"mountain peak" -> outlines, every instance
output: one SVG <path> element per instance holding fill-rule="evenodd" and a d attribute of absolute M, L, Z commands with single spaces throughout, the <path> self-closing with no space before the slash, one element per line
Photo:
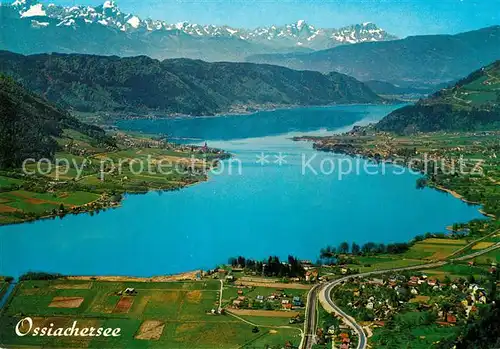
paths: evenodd
<path fill-rule="evenodd" d="M 16 0 L 11 3 L 11 6 L 15 7 L 19 9 L 27 9 L 34 5 L 36 5 L 38 4 L 38 0 Z"/>
<path fill-rule="evenodd" d="M 43 9 L 43 8 L 42 4 L 38 3 L 31 5 L 26 11 L 22 11 L 21 13 L 21 17 L 23 18 L 28 17 L 42 16 L 46 16 L 46 12 Z"/>
<path fill-rule="evenodd" d="M 34 19 L 29 24 L 41 32 L 52 30 L 52 26 L 63 27 L 71 27 L 83 31 L 90 26 L 106 27 L 124 32 L 144 31 L 149 32 L 156 32 L 161 36 L 167 36 L 183 34 L 196 38 L 232 38 L 265 47 L 271 50 L 295 49 L 299 46 L 309 49 L 327 49 L 335 46 L 370 41 L 381 41 L 396 39 L 370 22 L 337 29 L 329 28 L 319 28 L 309 24 L 303 19 L 280 27 L 275 25 L 253 29 L 237 28 L 224 25 L 215 25 L 211 24 L 203 25 L 193 24 L 188 22 L 168 23 L 162 20 L 142 19 L 137 15 L 121 12 L 117 0 L 106 0 L 100 5 L 95 7 L 78 5 L 65 7 L 59 5 L 38 3 L 38 0 L 15 0 L 11 4 L 19 14 L 21 18 L 45 16 L 52 20 L 38 21 Z"/>
<path fill-rule="evenodd" d="M 116 3 L 112 0 L 107 0 L 102 4 L 104 5 L 102 5 L 104 9 L 111 8 L 117 8 Z"/>

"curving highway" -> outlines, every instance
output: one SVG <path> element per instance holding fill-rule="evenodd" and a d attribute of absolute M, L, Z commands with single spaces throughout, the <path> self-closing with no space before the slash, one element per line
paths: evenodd
<path fill-rule="evenodd" d="M 317 284 L 309 291 L 307 299 L 304 328 L 303 336 L 301 344 L 298 348 L 304 348 L 311 349 L 313 344 L 315 344 L 315 340 L 317 323 L 316 311 L 318 295 L 323 285 L 324 284 Z"/>
<path fill-rule="evenodd" d="M 354 330 L 358 336 L 358 342 L 357 349 L 366 349 L 367 343 L 367 338 L 365 333 L 360 325 L 356 323 L 355 319 L 345 313 L 336 305 L 331 297 L 333 288 L 351 278 L 362 278 L 370 276 L 402 271 L 427 269 L 439 267 L 448 264 L 448 260 L 427 264 L 408 267 L 383 270 L 364 273 L 347 276 L 324 284 L 319 284 L 312 288 L 308 295 L 308 299 L 306 311 L 306 317 L 304 325 L 304 336 L 300 348 L 303 349 L 311 349 L 315 341 L 316 327 L 316 309 L 317 303 L 316 298 L 319 294 L 320 303 L 327 312 L 334 313 L 344 319 L 344 322 Z M 457 260 L 461 261 L 471 259 L 496 249 L 500 248 L 500 242 L 490 247 L 474 253 L 461 257 L 450 260 Z"/>

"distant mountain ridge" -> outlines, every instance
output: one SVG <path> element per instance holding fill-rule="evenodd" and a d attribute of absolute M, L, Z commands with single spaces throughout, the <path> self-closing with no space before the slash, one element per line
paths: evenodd
<path fill-rule="evenodd" d="M 98 7 L 80 6 L 65 7 L 52 4 L 45 5 L 34 0 L 16 0 L 12 4 L 0 6 L 1 30 L 7 34 L 0 48 L 25 54 L 51 52 L 105 54 L 127 56 L 144 54 L 158 59 L 183 57 L 207 60 L 242 60 L 246 55 L 269 52 L 309 51 L 316 49 L 324 49 L 340 45 L 398 39 L 372 23 L 357 24 L 338 29 L 318 28 L 301 20 L 289 25 L 262 27 L 251 29 L 234 28 L 228 26 L 204 25 L 185 22 L 169 23 L 160 20 L 142 19 L 136 15 L 122 12 L 113 1 L 108 0 Z"/>
<path fill-rule="evenodd" d="M 453 86 L 444 89 L 425 99 L 421 100 L 414 105 L 404 107 L 393 112 L 380 121 L 375 127 L 380 130 L 396 132 L 402 134 L 408 134 L 417 132 L 446 131 L 467 131 L 481 129 L 500 129 L 500 60 L 476 71 Z"/>
<path fill-rule="evenodd" d="M 381 42 L 365 43 L 335 47 L 331 49 L 306 53 L 271 54 L 252 56 L 246 60 L 250 62 L 281 65 L 294 69 L 305 69 L 323 72 L 337 71 L 354 77 L 362 81 L 376 80 L 389 82 L 404 87 L 410 87 L 419 88 L 457 80 L 475 70 L 500 58 L 500 26 L 491 27 L 455 35 L 436 35 L 414 36 L 399 40 Z"/>
<path fill-rule="evenodd" d="M 10 76 L 31 90 L 64 107 L 83 112 L 107 112 L 121 114 L 137 114 L 142 115 L 152 113 L 163 116 L 172 115 L 210 115 L 229 112 L 247 112 L 262 108 L 270 108 L 301 105 L 324 105 L 340 103 L 381 103 L 386 102 L 357 79 L 338 73 L 324 74 L 308 71 L 297 71 L 277 66 L 227 62 L 211 63 L 197 60 L 179 59 L 159 61 L 145 56 L 122 58 L 117 57 L 73 54 L 45 54 L 26 56 L 0 50 L 0 72 Z"/>

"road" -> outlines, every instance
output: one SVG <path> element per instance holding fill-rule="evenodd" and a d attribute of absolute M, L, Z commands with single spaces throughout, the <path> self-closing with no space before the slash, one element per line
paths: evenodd
<path fill-rule="evenodd" d="M 451 260 L 451 261 L 456 260 L 461 261 L 474 258 L 481 255 L 485 254 L 496 249 L 500 248 L 500 242 L 487 248 L 471 254 L 469 254 L 465 256 L 452 259 Z"/>
<path fill-rule="evenodd" d="M 452 259 L 452 257 L 473 246 L 479 242 L 480 242 L 497 234 L 500 233 L 500 229 L 498 229 L 489 234 L 485 236 L 475 240 L 459 249 L 455 251 L 446 258 L 448 259 Z"/>
<path fill-rule="evenodd" d="M 323 285 L 321 284 L 316 285 L 309 291 L 307 299 L 304 327 L 303 338 L 301 344 L 299 348 L 311 349 L 313 344 L 315 343 L 315 333 L 317 325 L 317 320 L 316 311 L 318 295 Z"/>
<path fill-rule="evenodd" d="M 327 283 L 317 285 L 312 289 L 308 295 L 308 299 L 306 311 L 306 317 L 304 327 L 304 339 L 300 347 L 302 349 L 310 349 L 314 343 L 316 331 L 316 310 L 317 302 L 315 297 L 318 295 L 321 303 L 325 310 L 331 313 L 334 313 L 343 318 L 344 322 L 354 330 L 358 336 L 358 344 L 357 349 L 366 349 L 367 343 L 367 338 L 361 326 L 356 323 L 355 319 L 351 317 L 344 312 L 336 305 L 331 297 L 333 288 L 351 278 L 362 278 L 370 276 L 402 271 L 427 269 L 440 267 L 449 263 L 448 261 L 442 261 L 422 265 L 369 272 L 347 276 Z M 490 247 L 474 253 L 461 257 L 450 260 L 456 260 L 461 261 L 474 258 L 491 251 L 500 248 L 500 242 Z"/>
<path fill-rule="evenodd" d="M 320 300 L 324 308 L 330 313 L 334 313 L 343 318 L 344 322 L 356 332 L 358 336 L 358 349 L 365 349 L 367 344 L 367 337 L 360 325 L 356 323 L 355 319 L 343 312 L 334 302 L 331 296 L 333 288 L 346 281 L 353 278 L 361 278 L 376 275 L 385 274 L 389 272 L 395 272 L 411 270 L 416 270 L 434 268 L 447 264 L 447 262 L 437 262 L 433 263 L 402 268 L 398 268 L 364 273 L 347 276 L 333 281 L 322 286 L 320 293 Z"/>
<path fill-rule="evenodd" d="M 221 313 L 222 309 L 223 292 L 223 286 L 224 284 L 222 279 L 220 279 L 220 286 L 219 297 L 219 301 L 218 312 Z"/>

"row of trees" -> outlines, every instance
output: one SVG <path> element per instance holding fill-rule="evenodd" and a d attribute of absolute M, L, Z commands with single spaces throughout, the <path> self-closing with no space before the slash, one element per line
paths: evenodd
<path fill-rule="evenodd" d="M 342 242 L 338 247 L 332 246 L 328 246 L 320 250 L 320 258 L 331 258 L 336 257 L 341 254 L 363 255 L 386 254 L 400 254 L 405 252 L 412 246 L 408 243 L 397 243 L 387 244 L 370 242 L 360 245 L 355 242 L 354 241 L 351 245 L 347 242 Z"/>
<path fill-rule="evenodd" d="M 305 270 L 298 259 L 292 256 L 288 256 L 287 262 L 283 262 L 276 256 L 270 256 L 267 260 L 261 261 L 246 258 L 242 256 L 229 259 L 229 264 L 234 267 L 244 268 L 244 269 L 258 273 L 261 273 L 265 276 L 290 277 L 304 277 L 305 273 Z"/>
<path fill-rule="evenodd" d="M 62 277 L 64 275 L 56 273 L 36 272 L 27 272 L 19 277 L 19 281 L 38 280 L 54 280 Z"/>

